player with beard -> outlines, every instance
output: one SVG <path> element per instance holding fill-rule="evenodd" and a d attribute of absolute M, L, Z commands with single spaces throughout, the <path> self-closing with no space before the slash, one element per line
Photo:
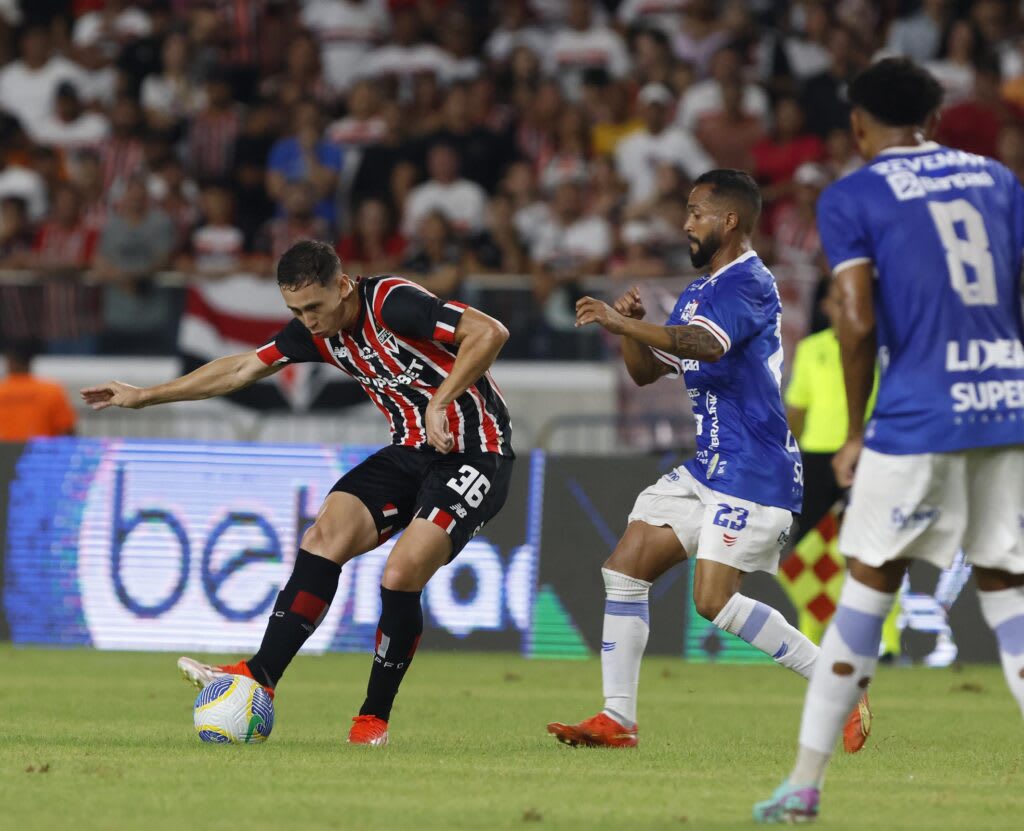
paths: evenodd
<path fill-rule="evenodd" d="M 648 594 L 653 581 L 687 557 L 696 557 L 692 595 L 700 615 L 769 655 L 777 663 L 809 678 L 820 650 L 776 610 L 739 592 L 744 575 L 755 570 L 775 573 L 794 518 L 801 508 L 803 491 L 800 451 L 787 426 L 780 388 L 783 354 L 780 338 L 781 305 L 774 278 L 752 248 L 750 239 L 762 205 L 758 187 L 747 173 L 718 168 L 699 176 L 689 197 L 686 230 L 694 266 L 707 271 L 682 292 L 665 326 L 644 322 L 645 311 L 635 286 L 610 306 L 588 296 L 577 303 L 577 327 L 595 323 L 620 336 L 626 368 L 637 385 L 647 385 L 666 375 L 683 377 L 696 421 L 697 455 L 640 493 L 628 518 L 628 527 L 602 570 L 606 592 L 602 648 L 604 710 L 579 724 L 551 723 L 546 729 L 562 742 L 573 746 L 632 747 L 637 746 L 637 694 L 640 665 L 649 632 Z M 871 724 L 866 696 L 848 717 L 844 743 L 851 753 L 862 748 Z"/>

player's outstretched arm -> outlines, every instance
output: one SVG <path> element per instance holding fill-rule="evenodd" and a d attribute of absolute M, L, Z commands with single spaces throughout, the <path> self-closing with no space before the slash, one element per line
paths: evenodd
<path fill-rule="evenodd" d="M 724 349 L 718 339 L 703 327 L 695 325 L 660 326 L 625 316 L 601 301 L 586 296 L 576 303 L 576 326 L 597 323 L 610 332 L 617 334 L 684 359 L 691 359 L 708 362 L 717 362 L 724 354 Z"/>
<path fill-rule="evenodd" d="M 471 307 L 464 310 L 455 329 L 454 341 L 458 348 L 458 353 L 447 378 L 441 383 L 426 409 L 426 425 L 428 442 L 440 452 L 447 454 L 455 444 L 448 423 L 446 408 L 489 370 L 509 336 L 508 330 L 500 322 Z"/>
<path fill-rule="evenodd" d="M 866 411 L 874 381 L 877 344 L 873 297 L 873 263 L 859 263 L 843 269 L 835 276 L 840 292 L 840 309 L 836 321 L 836 332 L 839 343 L 847 398 L 848 420 L 848 434 L 846 442 L 833 458 L 833 466 L 838 484 L 843 487 L 850 487 L 863 443 Z"/>
<path fill-rule="evenodd" d="M 137 387 L 116 381 L 81 390 L 81 395 L 86 404 L 96 411 L 114 406 L 133 409 L 178 401 L 205 399 L 234 392 L 278 371 L 282 365 L 266 365 L 253 351 L 216 359 L 183 376 L 166 383 L 150 387 Z"/>

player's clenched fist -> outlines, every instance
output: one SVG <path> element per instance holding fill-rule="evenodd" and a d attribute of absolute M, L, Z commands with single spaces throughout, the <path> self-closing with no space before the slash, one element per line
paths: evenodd
<path fill-rule="evenodd" d="M 626 318 L 606 303 L 590 297 L 584 297 L 576 303 L 576 326 L 580 327 L 592 323 L 597 323 L 613 334 L 620 334 L 624 331 Z"/>
<path fill-rule="evenodd" d="M 439 452 L 445 454 L 449 453 L 454 448 L 454 438 L 451 432 L 446 409 L 430 404 L 425 411 L 425 418 L 428 443 Z"/>
<path fill-rule="evenodd" d="M 113 406 L 134 409 L 142 408 L 145 404 L 141 388 L 115 381 L 111 381 L 106 384 L 96 387 L 81 389 L 81 395 L 86 404 L 95 410 L 101 410 Z"/>
<path fill-rule="evenodd" d="M 641 299 L 638 287 L 633 286 L 613 303 L 613 307 L 616 311 L 625 316 L 635 319 L 642 319 L 646 316 L 646 311 Z"/>

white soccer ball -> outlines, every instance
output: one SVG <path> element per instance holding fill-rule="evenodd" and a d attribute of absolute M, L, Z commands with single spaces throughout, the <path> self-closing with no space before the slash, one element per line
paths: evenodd
<path fill-rule="evenodd" d="M 203 742 L 241 744 L 262 743 L 268 738 L 273 727 L 274 711 L 272 700 L 264 688 L 250 678 L 239 675 L 229 675 L 214 680 L 199 693 L 194 703 L 194 724 L 196 732 Z"/>

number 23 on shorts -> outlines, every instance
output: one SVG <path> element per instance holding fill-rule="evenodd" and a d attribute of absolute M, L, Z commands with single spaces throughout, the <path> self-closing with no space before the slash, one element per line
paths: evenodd
<path fill-rule="evenodd" d="M 746 526 L 749 513 L 748 509 L 729 505 L 725 503 L 718 503 L 719 510 L 717 512 L 713 521 L 714 525 L 737 531 L 743 530 Z"/>

